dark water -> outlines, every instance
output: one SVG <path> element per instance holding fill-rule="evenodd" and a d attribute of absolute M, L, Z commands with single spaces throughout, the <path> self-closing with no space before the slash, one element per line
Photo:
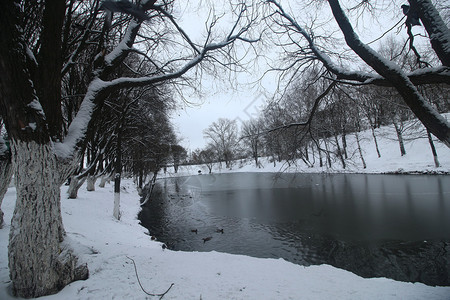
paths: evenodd
<path fill-rule="evenodd" d="M 365 277 L 387 277 L 404 281 L 421 282 L 431 285 L 450 285 L 450 176 L 405 175 L 311 174 L 236 173 L 217 175 L 200 175 L 164 180 L 160 181 L 149 202 L 144 207 L 139 216 L 140 221 L 157 239 L 166 243 L 170 249 L 189 251 L 217 251 L 261 257 L 282 258 L 301 265 L 320 264 L 324 263 L 348 270 Z M 212 237 L 206 242 L 202 239 Z"/>

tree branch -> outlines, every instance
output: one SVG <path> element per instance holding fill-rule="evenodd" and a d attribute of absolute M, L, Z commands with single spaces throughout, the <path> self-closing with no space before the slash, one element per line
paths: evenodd
<path fill-rule="evenodd" d="M 152 293 L 147 292 L 143 287 L 141 283 L 139 278 L 135 261 L 131 258 L 127 256 L 126 257 L 131 260 L 134 266 L 135 272 L 138 282 L 139 285 L 142 291 L 146 294 L 150 296 L 156 296 L 161 297 L 158 299 L 162 299 L 169 291 L 173 286 L 174 284 L 173 282 L 168 289 L 163 293 L 158 294 Z"/>

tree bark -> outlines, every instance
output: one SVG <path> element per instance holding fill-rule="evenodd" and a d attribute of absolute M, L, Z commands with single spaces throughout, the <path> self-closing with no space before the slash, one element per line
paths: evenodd
<path fill-rule="evenodd" d="M 87 265 L 79 265 L 77 259 L 66 244 L 62 244 L 65 233 L 62 222 L 60 203 L 59 175 L 56 169 L 56 158 L 52 152 L 50 144 L 39 144 L 33 141 L 12 141 L 13 156 L 15 161 L 14 168 L 17 196 L 16 205 L 11 223 L 8 252 L 10 275 L 14 295 L 22 297 L 37 297 L 58 292 L 62 287 L 75 280 L 86 279 L 88 275 Z"/>

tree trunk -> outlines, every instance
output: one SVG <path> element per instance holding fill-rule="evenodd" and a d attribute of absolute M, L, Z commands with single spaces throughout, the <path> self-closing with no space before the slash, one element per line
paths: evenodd
<path fill-rule="evenodd" d="M 346 132 L 344 129 L 342 132 L 342 138 L 341 136 L 342 142 L 342 148 L 345 160 L 346 159 L 348 159 L 347 149 Z"/>
<path fill-rule="evenodd" d="M 333 167 L 332 166 L 331 160 L 330 153 L 327 142 L 324 140 L 325 147 L 326 151 L 326 156 L 329 168 Z"/>
<path fill-rule="evenodd" d="M 371 127 L 372 136 L 373 136 L 376 149 L 378 157 L 379 159 L 381 156 L 381 155 L 378 145 L 377 139 L 375 133 L 375 128 L 373 127 Z"/>
<path fill-rule="evenodd" d="M 98 178 L 94 175 L 88 175 L 87 178 L 87 191 L 95 191 L 95 183 L 97 179 Z"/>
<path fill-rule="evenodd" d="M 346 164 L 344 158 L 342 154 L 342 151 L 338 140 L 337 135 L 334 135 L 337 149 L 337 154 L 342 164 L 343 169 L 347 168 L 346 167 Z"/>
<path fill-rule="evenodd" d="M 398 139 L 401 155 L 402 156 L 406 155 L 406 150 L 405 150 L 403 138 L 402 133 L 398 124 L 395 120 L 393 123 L 393 124 L 395 128 Z"/>
<path fill-rule="evenodd" d="M 357 145 L 359 153 L 363 166 L 364 169 L 366 169 L 366 164 L 365 160 L 363 156 L 362 149 L 361 149 L 359 136 L 357 131 L 355 131 L 355 135 L 357 143 Z"/>
<path fill-rule="evenodd" d="M 4 213 L 2 212 L 1 207 L 2 201 L 7 190 L 12 177 L 12 166 L 10 158 L 6 158 L 8 159 L 0 159 L 0 229 L 2 228 L 3 224 L 3 217 Z"/>
<path fill-rule="evenodd" d="M 432 136 L 429 130 L 427 130 L 427 134 L 429 143 L 431 148 L 434 160 L 435 166 L 437 168 L 441 167 L 440 163 L 438 159 L 438 155 L 433 141 Z"/>
<path fill-rule="evenodd" d="M 108 183 L 110 180 L 110 175 L 103 175 L 101 178 L 101 180 L 99 186 L 100 188 L 104 188 L 107 181 Z"/>
<path fill-rule="evenodd" d="M 322 155 L 321 151 L 322 152 L 319 146 L 318 147 L 319 161 L 319 166 L 322 167 L 323 167 L 323 162 Z"/>
<path fill-rule="evenodd" d="M 80 180 L 77 175 L 72 175 L 71 178 L 69 186 L 67 193 L 68 193 L 68 198 L 71 199 L 76 199 L 78 191 L 85 181 L 86 179 L 86 177 L 84 177 Z"/>
<path fill-rule="evenodd" d="M 144 179 L 143 176 L 144 178 L 143 173 L 143 168 L 141 168 L 139 169 L 138 182 L 138 188 L 142 190 L 143 186 Z"/>
<path fill-rule="evenodd" d="M 69 248 L 67 244 L 62 243 L 65 233 L 63 228 L 60 205 L 60 179 L 56 167 L 56 160 L 52 152 L 50 143 L 44 144 L 39 144 L 33 141 L 18 141 L 12 140 L 12 146 L 14 162 L 15 183 L 17 190 L 17 198 L 16 205 L 11 223 L 8 252 L 10 275 L 12 286 L 13 294 L 22 297 L 37 297 L 58 292 L 62 287 L 75 280 L 84 279 L 88 277 L 87 265 L 78 265 L 77 258 Z"/>
<path fill-rule="evenodd" d="M 122 135 L 121 128 L 119 128 L 117 136 L 116 151 L 115 173 L 114 184 L 114 201 L 113 216 L 118 220 L 120 220 L 120 188 L 121 180 L 122 164 L 122 160 L 121 145 Z"/>

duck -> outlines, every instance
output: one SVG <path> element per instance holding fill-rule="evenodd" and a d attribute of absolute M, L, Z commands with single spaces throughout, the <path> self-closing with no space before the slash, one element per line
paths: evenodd
<path fill-rule="evenodd" d="M 202 238 L 202 239 L 204 242 L 205 243 L 213 238 L 211 237 L 205 237 L 207 238 Z"/>
<path fill-rule="evenodd" d="M 224 232 L 223 228 L 221 229 L 217 229 L 216 232 L 219 233 L 223 234 Z"/>
<path fill-rule="evenodd" d="M 190 231 L 196 234 L 198 234 L 198 230 L 197 229 L 193 229 Z"/>

